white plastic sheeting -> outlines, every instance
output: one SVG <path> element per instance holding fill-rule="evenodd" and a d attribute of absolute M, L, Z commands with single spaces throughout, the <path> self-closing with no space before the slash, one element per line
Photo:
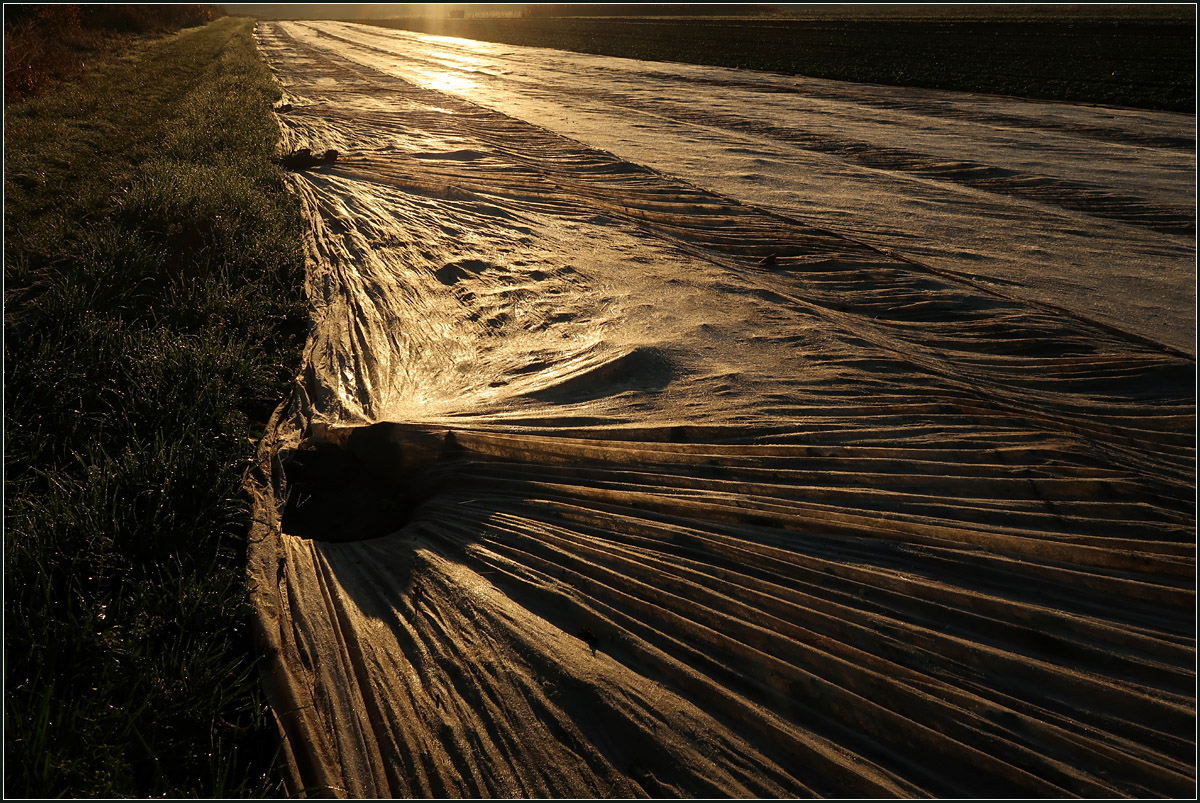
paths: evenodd
<path fill-rule="evenodd" d="M 1181 796 L 1194 786 L 1194 368 L 1179 266 L 1194 253 L 1191 165 L 1183 117 L 821 82 L 450 40 L 330 23 L 262 24 L 259 43 L 287 94 L 280 112 L 284 149 L 336 150 L 338 157 L 294 176 L 312 227 L 308 287 L 314 322 L 296 392 L 264 442 L 250 580 L 272 660 L 267 685 L 286 740 L 290 788 L 353 796 Z M 1154 309 L 1130 323 L 1121 310 Z"/>
<path fill-rule="evenodd" d="M 652 63 L 425 35 L 358 25 L 323 23 L 288 28 L 299 41 L 365 68 L 482 105 L 728 196 L 847 234 L 937 267 L 1000 283 L 998 287 L 1019 297 L 1056 304 L 1195 354 L 1195 116 L 846 83 L 691 65 Z"/>

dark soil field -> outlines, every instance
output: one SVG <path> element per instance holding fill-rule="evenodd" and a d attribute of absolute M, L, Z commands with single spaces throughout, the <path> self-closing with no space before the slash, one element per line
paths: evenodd
<path fill-rule="evenodd" d="M 1194 8 L 1181 6 L 1172 12 L 1116 15 L 1110 7 L 1103 18 L 1057 17 L 1053 19 L 1005 16 L 995 19 L 960 16 L 849 19 L 741 18 L 679 18 L 591 17 L 464 19 L 410 18 L 374 21 L 370 24 L 465 38 L 649 60 L 673 61 L 778 72 L 841 80 L 1016 95 L 1026 97 L 1181 111 L 1195 110 L 1195 41 Z"/>

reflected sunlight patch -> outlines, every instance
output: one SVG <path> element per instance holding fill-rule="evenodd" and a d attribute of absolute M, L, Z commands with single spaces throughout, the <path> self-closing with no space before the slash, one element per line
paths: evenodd
<path fill-rule="evenodd" d="M 476 67 L 483 64 L 483 59 L 477 57 L 443 51 L 434 51 L 429 54 L 433 57 L 445 60 L 443 63 L 448 67 Z"/>
<path fill-rule="evenodd" d="M 427 34 L 415 34 L 418 39 L 429 42 L 456 46 L 478 51 L 486 51 L 494 48 L 494 43 L 455 37 Z"/>
<path fill-rule="evenodd" d="M 423 74 L 424 83 L 427 88 L 445 92 L 458 93 L 466 93 L 479 88 L 479 83 L 472 79 L 457 73 L 437 71 L 438 72 L 428 72 Z"/>

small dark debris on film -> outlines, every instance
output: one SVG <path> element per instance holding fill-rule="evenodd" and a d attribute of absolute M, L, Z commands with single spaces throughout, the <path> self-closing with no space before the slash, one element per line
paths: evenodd
<path fill-rule="evenodd" d="M 598 637 L 592 632 L 590 626 L 586 626 L 576 635 L 588 645 L 594 655 L 596 651 L 598 641 Z"/>
<path fill-rule="evenodd" d="M 328 149 L 321 155 L 314 155 L 309 148 L 300 148 L 290 154 L 283 156 L 280 160 L 280 164 L 286 169 L 294 171 L 303 171 L 321 164 L 332 164 L 339 155 L 337 149 Z"/>

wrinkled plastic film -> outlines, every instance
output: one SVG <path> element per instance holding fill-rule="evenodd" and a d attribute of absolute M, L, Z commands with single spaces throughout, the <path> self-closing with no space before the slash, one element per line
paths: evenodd
<path fill-rule="evenodd" d="M 280 117 L 286 149 L 338 154 L 292 175 L 311 228 L 307 285 L 314 321 L 295 395 L 280 411 L 262 448 L 250 578 L 265 645 L 272 651 L 266 686 L 285 739 L 289 786 L 347 796 L 893 796 L 1018 795 L 1178 794 L 1193 784 L 1194 360 L 1155 343 L 804 220 L 745 203 L 375 67 L 299 25 L 260 25 L 260 46 L 287 91 Z"/>

